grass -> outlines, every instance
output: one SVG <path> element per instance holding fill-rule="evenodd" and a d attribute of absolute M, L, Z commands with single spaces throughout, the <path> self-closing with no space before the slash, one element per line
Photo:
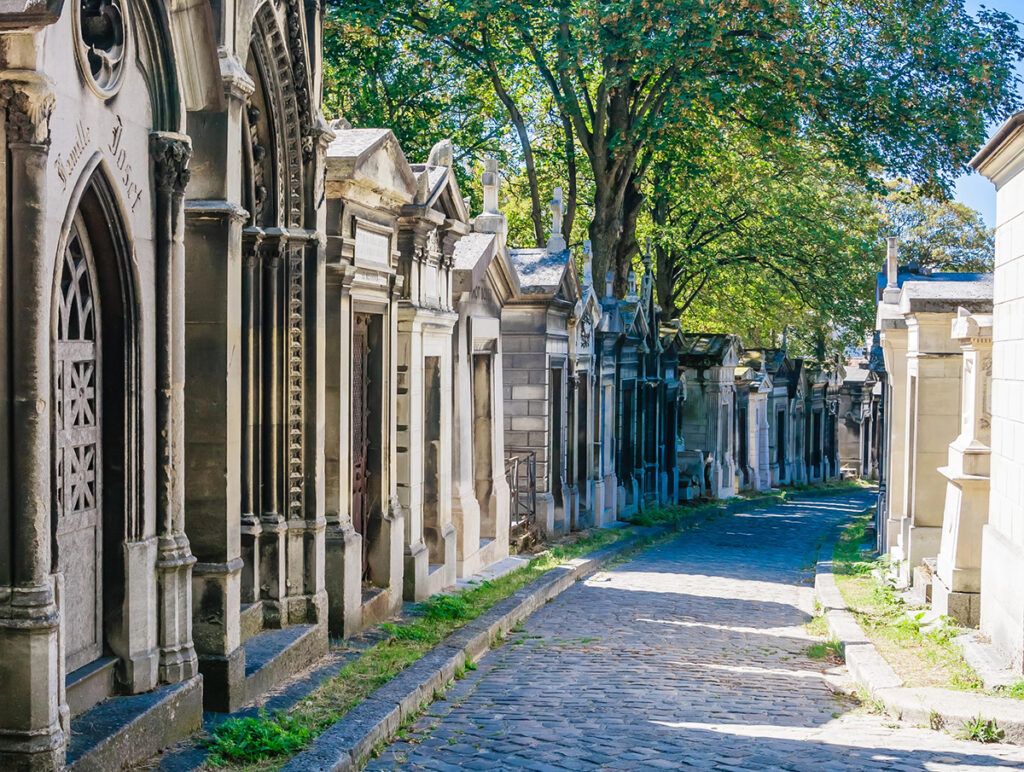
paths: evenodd
<path fill-rule="evenodd" d="M 1003 730 L 999 729 L 995 721 L 991 719 L 985 719 L 979 715 L 965 722 L 958 736 L 962 739 L 985 743 L 994 743 L 1001 742 L 1005 736 Z"/>
<path fill-rule="evenodd" d="M 485 581 L 455 594 L 434 596 L 418 605 L 412 618 L 399 623 L 385 623 L 380 626 L 387 636 L 301 701 L 288 713 L 262 714 L 257 718 L 229 719 L 216 728 L 207 742 L 209 765 L 220 768 L 255 770 L 274 769 L 309 743 L 370 694 L 419 659 L 455 630 L 555 567 L 617 542 L 631 533 L 631 529 L 602 529 L 575 535 L 534 558 L 527 565 L 493 581 Z M 476 663 L 466 662 L 465 670 L 476 670 Z"/>
<path fill-rule="evenodd" d="M 1003 696 L 1021 700 L 1024 700 L 1024 681 L 1018 681 L 1001 689 L 999 693 Z"/>
<path fill-rule="evenodd" d="M 907 613 L 913 611 L 891 586 L 879 582 L 874 573 L 874 568 L 884 568 L 884 562 L 873 559 L 870 552 L 862 550 L 868 525 L 874 515 L 870 512 L 854 519 L 841 535 L 833 551 L 833 568 L 837 584 L 848 606 L 878 650 L 909 686 L 922 687 L 929 686 L 968 690 L 981 690 L 984 685 L 953 644 L 953 640 L 960 630 L 947 619 L 927 629 L 922 626 L 923 611 L 913 615 Z"/>
<path fill-rule="evenodd" d="M 826 661 L 833 664 L 841 664 L 845 661 L 843 653 L 843 648 L 841 643 L 834 639 L 824 641 L 815 643 L 809 646 L 806 651 L 807 655 L 812 659 Z"/>
<path fill-rule="evenodd" d="M 613 544 L 632 534 L 631 528 L 593 530 L 571 536 L 534 557 L 528 564 L 494 581 L 485 581 L 455 594 L 435 596 L 418 605 L 410 619 L 379 626 L 387 635 L 285 713 L 261 714 L 258 718 L 228 719 L 216 728 L 207 742 L 209 767 L 251 771 L 277 769 L 373 692 L 430 651 L 447 636 L 553 568 Z M 679 529 L 725 510 L 724 503 L 710 503 L 646 510 L 629 520 L 634 526 L 668 525 Z M 786 499 L 786 491 L 749 497 L 765 504 Z M 617 556 L 617 562 L 649 546 L 655 539 L 640 541 L 625 554 Z M 465 671 L 477 670 L 476 664 L 467 660 Z M 841 489 L 855 488 L 845 483 Z M 505 640 L 500 634 L 495 642 Z"/>

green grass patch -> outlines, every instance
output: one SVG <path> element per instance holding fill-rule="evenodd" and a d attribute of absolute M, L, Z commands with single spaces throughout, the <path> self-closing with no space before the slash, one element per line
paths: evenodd
<path fill-rule="evenodd" d="M 986 743 L 995 743 L 1000 742 L 1004 739 L 1005 735 L 1004 731 L 999 728 L 994 720 L 990 719 L 985 719 L 979 715 L 965 722 L 958 736 L 962 739 Z"/>
<path fill-rule="evenodd" d="M 999 690 L 1000 695 L 1020 700 L 1024 700 L 1024 680 L 1022 680 L 1009 685 Z"/>
<path fill-rule="evenodd" d="M 890 585 L 878 581 L 874 569 L 879 568 L 884 575 L 885 562 L 874 559 L 872 549 L 865 547 L 866 531 L 874 515 L 870 511 L 855 518 L 838 539 L 833 552 L 833 570 L 837 584 L 849 608 L 878 650 L 910 687 L 941 687 L 965 690 L 981 690 L 984 685 L 953 644 L 953 639 L 962 631 L 947 619 L 927 629 L 922 626 L 923 611 L 914 612 Z"/>
<path fill-rule="evenodd" d="M 370 694 L 423 656 L 451 633 L 555 567 L 616 543 L 633 532 L 628 528 L 594 530 L 572 535 L 531 560 L 527 565 L 495 580 L 481 582 L 458 593 L 433 596 L 416 607 L 414 615 L 400 623 L 385 623 L 379 626 L 388 635 L 301 701 L 289 713 L 263 714 L 259 718 L 227 719 L 208 741 L 208 765 L 220 768 L 254 770 L 275 769 L 304 747 Z M 476 663 L 466 662 L 465 671 L 476 670 Z"/>
<path fill-rule="evenodd" d="M 833 639 L 821 642 L 817 642 L 809 646 L 806 651 L 808 657 L 812 659 L 826 661 L 835 664 L 840 664 L 844 662 L 843 649 L 839 641 Z"/>

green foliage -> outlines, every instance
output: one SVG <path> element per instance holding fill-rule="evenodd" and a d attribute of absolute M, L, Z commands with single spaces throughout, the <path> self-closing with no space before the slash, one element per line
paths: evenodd
<path fill-rule="evenodd" d="M 1000 119 L 1017 107 L 1015 65 L 1024 52 L 1016 22 L 1007 14 L 985 9 L 970 15 L 963 0 L 832 0 L 813 4 L 789 0 L 574 0 L 556 3 L 534 0 L 331 0 L 332 16 L 396 46 L 386 49 L 385 65 L 409 56 L 404 88 L 386 92 L 381 100 L 415 102 L 438 87 L 479 104 L 479 114 L 455 111 L 472 147 L 474 121 L 483 121 L 476 143 L 493 139 L 497 125 L 507 119 L 517 130 L 501 144 L 518 154 L 529 178 L 531 219 L 536 223 L 547 194 L 539 195 L 540 169 L 564 171 L 568 190 L 592 191 L 589 225 L 597 277 L 614 268 L 620 293 L 638 246 L 636 235 L 646 215 L 647 186 L 669 179 L 655 174 L 659 153 L 672 147 L 695 160 L 741 131 L 755 144 L 798 144 L 810 155 L 870 186 L 885 176 L 908 176 L 930 193 L 945 190 L 986 136 L 986 124 Z M 346 77 L 359 78 L 360 61 L 356 58 Z"/>
<path fill-rule="evenodd" d="M 871 559 L 871 549 L 865 546 L 866 529 L 874 513 L 868 513 L 854 519 L 837 540 L 833 553 L 833 569 L 837 584 L 848 606 L 866 633 L 882 654 L 909 685 L 944 686 L 967 690 L 982 689 L 981 681 L 953 643 L 953 639 L 962 632 L 947 618 L 942 619 L 937 626 L 923 627 L 924 612 L 910 608 L 892 586 L 876 579 L 875 570 L 884 571 L 885 561 Z"/>
<path fill-rule="evenodd" d="M 271 716 L 262 710 L 258 717 L 228 719 L 214 729 L 211 737 L 207 744 L 209 751 L 208 762 L 214 766 L 224 766 L 230 763 L 254 763 L 293 754 L 305 747 L 313 737 L 313 732 L 304 722 L 285 713 L 278 713 Z"/>
<path fill-rule="evenodd" d="M 964 722 L 959 737 L 963 739 L 985 743 L 994 743 L 1001 742 L 1005 736 L 1004 731 L 998 728 L 996 721 L 991 719 L 985 719 L 979 715 Z"/>
<path fill-rule="evenodd" d="M 421 603 L 418 608 L 425 618 L 431 621 L 458 621 L 470 618 L 471 609 L 469 604 L 465 598 L 459 595 L 436 595 Z M 488 584 L 485 581 L 482 585 Z"/>
<path fill-rule="evenodd" d="M 1015 699 L 1024 700 L 1024 680 L 1020 680 L 1000 690 L 1000 693 L 1008 697 Z"/>
<path fill-rule="evenodd" d="M 833 664 L 840 664 L 845 661 L 844 657 L 842 644 L 838 641 L 833 639 L 822 642 L 815 643 L 809 646 L 806 651 L 808 657 L 812 659 L 826 661 Z"/>
<path fill-rule="evenodd" d="M 978 212 L 963 204 L 940 197 L 927 195 L 923 189 L 905 180 L 895 180 L 887 183 L 885 195 L 878 198 L 879 215 L 881 220 L 881 235 L 898 236 L 900 243 L 900 261 L 902 265 L 915 264 L 921 268 L 937 271 L 988 272 L 993 271 L 994 233 L 985 224 Z"/>

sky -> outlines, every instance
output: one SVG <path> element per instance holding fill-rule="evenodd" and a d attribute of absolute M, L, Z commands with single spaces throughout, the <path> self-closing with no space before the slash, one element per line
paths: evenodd
<path fill-rule="evenodd" d="M 995 222 L 995 189 L 986 179 L 973 173 L 962 177 L 956 183 L 955 196 L 957 200 L 969 205 L 981 212 L 987 224 L 991 227 Z M 1011 13 L 1019 19 L 1024 19 L 1024 0 L 968 0 L 967 5 L 969 11 L 976 12 L 981 5 Z M 990 137 L 999 127 L 999 123 L 989 126 Z M 1024 64 L 1018 64 L 1018 69 L 1024 76 Z"/>

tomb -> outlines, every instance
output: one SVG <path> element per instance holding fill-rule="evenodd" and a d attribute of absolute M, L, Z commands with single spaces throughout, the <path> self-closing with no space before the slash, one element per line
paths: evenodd
<path fill-rule="evenodd" d="M 402 284 L 399 276 L 398 221 L 403 209 L 415 199 L 416 179 L 392 132 L 382 129 L 350 129 L 339 123 L 327 153 L 326 277 L 325 492 L 326 542 L 325 565 L 330 631 L 333 636 L 347 636 L 395 614 L 402 603 L 404 516 L 397 497 L 396 458 L 397 309 Z"/>
<path fill-rule="evenodd" d="M 738 472 L 735 440 L 737 436 L 735 412 L 737 401 L 735 373 L 742 347 L 737 336 L 724 334 L 683 333 L 679 356 L 679 365 L 685 376 L 686 393 L 681 424 L 688 460 L 685 474 L 692 479 L 696 476 L 701 495 L 710 498 L 728 498 L 737 494 L 736 483 Z"/>
<path fill-rule="evenodd" d="M 561 232 L 562 216 L 561 190 L 557 188 L 552 202 L 553 226 L 546 248 L 510 249 L 510 261 L 515 272 L 518 290 L 503 307 L 501 319 L 506 454 L 534 459 L 536 480 L 536 523 L 542 534 L 549 536 L 567 532 L 575 521 L 578 509 L 569 474 L 569 393 L 570 387 L 569 318 L 580 297 L 580 285 L 573 259 Z"/>
<path fill-rule="evenodd" d="M 456 530 L 458 576 L 467 577 L 508 556 L 513 501 L 507 477 L 504 435 L 503 343 L 500 329 L 502 308 L 519 287 L 507 253 L 507 222 L 499 209 L 499 175 L 496 160 L 487 158 L 483 178 L 483 211 L 473 219 L 473 232 L 459 239 L 453 252 L 452 298 L 459 317 L 455 329 L 453 354 L 455 373 L 453 467 L 453 520 Z"/>
<path fill-rule="evenodd" d="M 426 163 L 411 166 L 417 184 L 414 200 L 403 207 L 399 223 L 400 272 L 402 296 L 398 305 L 398 361 L 396 385 L 398 498 L 405 517 L 403 594 L 407 600 L 421 600 L 455 583 L 457 568 L 456 530 L 452 520 L 453 374 L 452 339 L 458 315 L 452 304 L 452 260 L 457 241 L 470 231 L 469 214 L 455 178 L 453 151 L 450 141 L 443 140 L 433 148 Z"/>

